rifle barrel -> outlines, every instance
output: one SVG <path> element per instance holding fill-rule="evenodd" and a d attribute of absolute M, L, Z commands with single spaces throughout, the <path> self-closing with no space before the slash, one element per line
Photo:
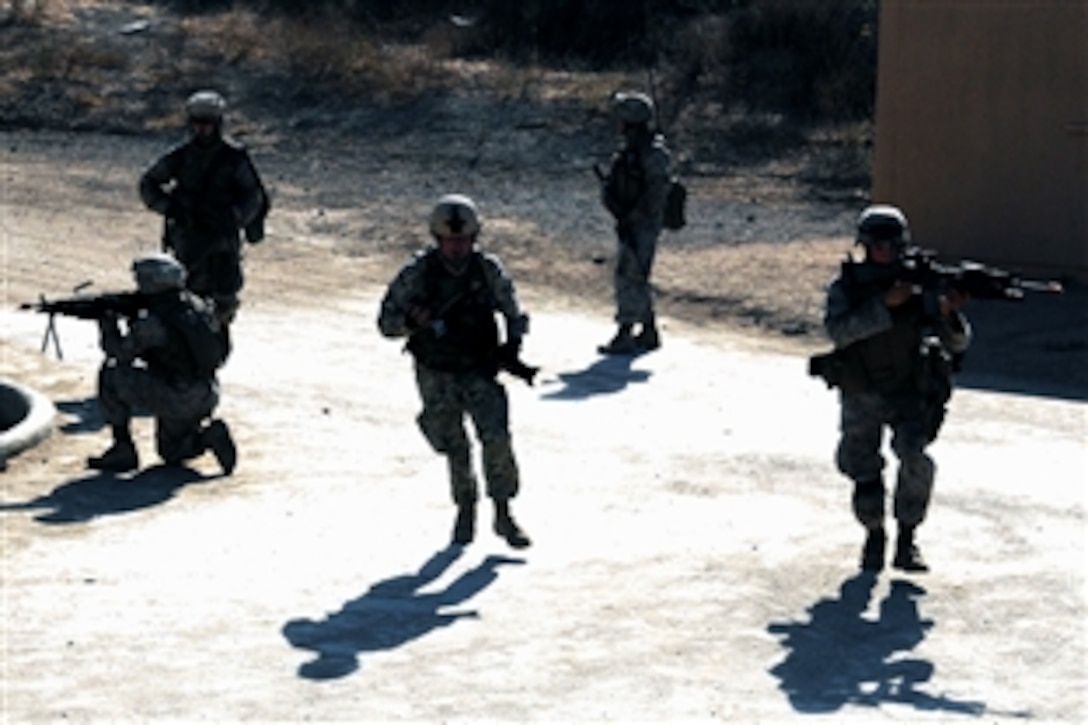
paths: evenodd
<path fill-rule="evenodd" d="M 1054 280 L 1021 280 L 1019 286 L 1029 291 L 1053 294 L 1062 294 L 1064 291 L 1062 283 Z"/>

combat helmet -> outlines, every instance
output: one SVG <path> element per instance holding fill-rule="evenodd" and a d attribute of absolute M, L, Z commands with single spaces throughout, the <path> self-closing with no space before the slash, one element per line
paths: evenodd
<path fill-rule="evenodd" d="M 890 241 L 900 248 L 906 246 L 910 240 L 909 224 L 904 214 L 898 207 L 885 204 L 877 204 L 865 208 L 858 217 L 857 224 L 856 243 L 866 245 L 876 242 L 885 241 Z"/>
<path fill-rule="evenodd" d="M 132 265 L 133 274 L 139 291 L 145 294 L 153 294 L 170 290 L 184 288 L 186 279 L 186 271 L 183 265 L 171 255 L 163 253 L 154 253 L 136 258 Z"/>
<path fill-rule="evenodd" d="M 650 124 L 653 120 L 655 111 L 652 99 L 644 93 L 638 92 L 617 92 L 611 97 L 611 110 L 614 116 L 626 123 L 637 124 Z"/>
<path fill-rule="evenodd" d="M 186 115 L 189 120 L 206 121 L 211 121 L 217 124 L 221 123 L 226 109 L 227 103 L 223 96 L 214 90 L 202 90 L 194 93 L 188 98 L 185 105 Z"/>
<path fill-rule="evenodd" d="M 475 202 L 467 196 L 460 194 L 448 194 L 441 197 L 431 212 L 429 223 L 430 232 L 436 237 L 465 236 L 476 236 L 479 232 L 481 226 Z"/>

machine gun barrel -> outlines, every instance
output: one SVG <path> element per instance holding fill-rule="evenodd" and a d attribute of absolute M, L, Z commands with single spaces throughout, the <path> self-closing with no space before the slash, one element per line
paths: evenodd
<path fill-rule="evenodd" d="M 138 292 L 120 292 L 95 295 L 79 295 L 50 301 L 43 297 L 37 302 L 27 302 L 19 305 L 19 310 L 30 310 L 51 315 L 59 315 L 88 320 L 101 319 L 110 313 L 123 317 L 133 317 L 142 309 L 146 308 L 147 302 L 146 297 Z"/>
<path fill-rule="evenodd" d="M 40 349 L 44 353 L 52 339 L 58 359 L 64 359 L 54 321 L 55 316 L 59 315 L 88 320 L 100 320 L 111 314 L 132 319 L 147 307 L 147 297 L 139 292 L 119 292 L 96 295 L 78 295 L 49 301 L 42 295 L 38 302 L 26 302 L 19 305 L 18 309 L 48 314 L 49 319 Z M 87 282 L 77 288 L 86 287 Z"/>

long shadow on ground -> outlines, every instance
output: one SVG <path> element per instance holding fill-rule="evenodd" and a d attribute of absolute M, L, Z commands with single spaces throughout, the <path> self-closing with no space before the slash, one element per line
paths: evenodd
<path fill-rule="evenodd" d="M 160 465 L 148 468 L 130 477 L 126 477 L 106 472 L 97 472 L 61 485 L 48 494 L 24 502 L 0 503 L 0 512 L 44 510 L 34 519 L 46 524 L 71 524 L 89 521 L 102 516 L 126 513 L 162 504 L 174 497 L 180 489 L 191 483 L 207 480 L 205 475 L 186 467 Z"/>
<path fill-rule="evenodd" d="M 931 679 L 935 670 L 934 664 L 922 658 L 906 656 L 923 641 L 933 622 L 920 617 L 918 603 L 926 591 L 905 580 L 893 580 L 888 596 L 880 603 L 878 620 L 870 620 L 865 617 L 877 579 L 874 574 L 862 572 L 844 581 L 837 598 L 823 598 L 809 608 L 810 619 L 806 622 L 794 621 L 770 624 L 767 631 L 783 637 L 782 644 L 788 651 L 786 659 L 771 670 L 796 711 L 806 713 L 833 713 L 849 705 L 876 707 L 886 703 L 910 705 L 917 709 L 978 716 L 988 712 L 985 704 L 926 693 L 920 687 Z"/>
<path fill-rule="evenodd" d="M 632 369 L 632 364 L 641 355 L 602 356 L 583 370 L 577 371 L 562 372 L 557 375 L 558 380 L 564 384 L 562 388 L 543 394 L 542 399 L 561 400 L 579 400 L 598 395 L 614 394 L 622 391 L 631 383 L 646 382 L 652 374 L 648 371 Z"/>
<path fill-rule="evenodd" d="M 414 573 L 396 576 L 374 583 L 361 596 L 345 603 L 340 610 L 322 620 L 294 619 L 283 625 L 283 635 L 293 647 L 314 651 L 316 658 L 301 665 L 298 671 L 301 678 L 325 680 L 343 677 L 358 670 L 360 653 L 394 649 L 441 627 L 449 626 L 459 619 L 478 617 L 476 610 L 444 612 L 439 610 L 465 603 L 497 579 L 497 568 L 502 565 L 524 563 L 523 559 L 489 556 L 474 568 L 464 573 L 442 590 L 432 593 L 421 593 L 422 588 L 442 576 L 464 551 L 461 546 L 452 545 L 435 553 Z"/>

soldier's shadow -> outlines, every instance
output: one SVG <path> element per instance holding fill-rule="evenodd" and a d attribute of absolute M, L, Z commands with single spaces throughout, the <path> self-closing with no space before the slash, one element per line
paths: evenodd
<path fill-rule="evenodd" d="M 159 465 L 145 469 L 130 477 L 124 477 L 108 472 L 97 472 L 61 485 L 48 494 L 24 502 L 0 503 L 0 511 L 43 511 L 34 517 L 39 522 L 49 524 L 71 524 L 89 521 L 102 516 L 122 514 L 159 505 L 173 498 L 180 489 L 191 483 L 207 480 L 209 477 L 187 467 Z"/>
<path fill-rule="evenodd" d="M 646 382 L 652 376 L 650 371 L 633 369 L 632 364 L 645 353 L 628 355 L 604 355 L 583 370 L 556 374 L 563 387 L 545 394 L 541 398 L 557 400 L 580 400 L 596 395 L 604 395 L 620 392 L 630 384 Z"/>
<path fill-rule="evenodd" d="M 95 397 L 90 397 L 78 400 L 59 401 L 55 404 L 58 412 L 64 415 L 67 420 L 59 427 L 60 431 L 66 434 L 76 434 L 96 432 L 106 427 Z M 144 411 L 133 411 L 134 417 L 145 417 L 149 415 Z"/>
<path fill-rule="evenodd" d="M 445 588 L 435 592 L 420 592 L 422 588 L 439 578 L 460 556 L 463 550 L 460 546 L 452 545 L 437 552 L 415 572 L 384 579 L 372 585 L 360 596 L 345 603 L 339 610 L 322 620 L 294 619 L 285 624 L 282 631 L 285 638 L 294 647 L 313 651 L 317 657 L 299 666 L 298 674 L 306 679 L 324 680 L 342 677 L 358 670 L 360 653 L 394 649 L 441 627 L 448 626 L 459 619 L 479 617 L 476 610 L 440 611 L 464 603 L 496 580 L 499 565 L 524 563 L 523 559 L 489 556 L 474 568 L 462 574 Z"/>
<path fill-rule="evenodd" d="M 918 602 L 926 591 L 909 581 L 893 580 L 888 596 L 880 603 L 878 620 L 871 620 L 864 617 L 877 579 L 875 575 L 863 572 L 842 582 L 839 598 L 823 598 L 809 608 L 810 619 L 806 622 L 794 621 L 770 624 L 767 631 L 783 637 L 782 644 L 788 651 L 785 660 L 771 669 L 794 709 L 804 713 L 831 713 L 849 705 L 877 707 L 883 703 L 906 704 L 919 710 L 938 711 L 979 716 L 987 712 L 986 704 L 926 693 L 919 687 L 932 678 L 935 668 L 931 662 L 921 658 L 904 656 L 923 641 L 934 622 L 920 618 Z"/>

